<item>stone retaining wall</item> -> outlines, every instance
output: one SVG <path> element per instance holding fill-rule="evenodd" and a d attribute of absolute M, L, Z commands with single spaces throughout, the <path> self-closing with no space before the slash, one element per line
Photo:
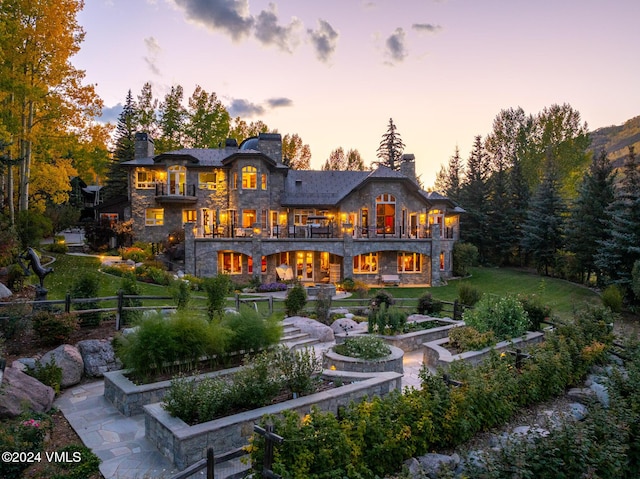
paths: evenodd
<path fill-rule="evenodd" d="M 125 416 L 131 416 L 143 413 L 143 406 L 161 401 L 171 385 L 171 380 L 163 381 L 141 385 L 137 385 L 126 377 L 130 370 L 119 370 L 116 371 L 104 373 L 104 396 L 119 412 Z M 226 369 L 200 375 L 199 378 L 224 376 L 236 373 L 241 367 Z"/>
<path fill-rule="evenodd" d="M 414 321 L 417 323 L 430 322 L 446 323 L 445 325 L 438 327 L 391 336 L 383 335 L 377 335 L 381 338 L 388 344 L 399 348 L 406 352 L 410 352 L 420 349 L 424 343 L 443 338 L 447 338 L 450 330 L 455 327 L 463 326 L 465 322 L 444 318 L 432 318 L 428 319 Z"/>
<path fill-rule="evenodd" d="M 221 454 L 233 449 L 247 445 L 253 433 L 253 425 L 258 423 L 262 416 L 269 414 L 280 415 L 286 410 L 293 410 L 302 415 L 308 414 L 313 406 L 325 411 L 329 411 L 337 414 L 338 408 L 374 396 L 384 396 L 395 390 L 401 390 L 401 374 L 392 372 L 380 373 L 376 375 L 326 371 L 323 375 L 327 378 L 340 378 L 358 381 L 344 386 L 280 403 L 229 416 L 193 426 L 188 425 L 180 419 L 170 416 L 159 403 L 144 406 L 145 420 L 145 434 L 147 439 L 181 471 L 185 468 L 205 457 L 207 448 L 212 446 L 216 454 Z"/>
<path fill-rule="evenodd" d="M 381 372 L 395 372 L 403 374 L 403 360 L 404 350 L 393 346 L 389 346 L 391 350 L 391 354 L 383 358 L 372 360 L 368 360 L 341 355 L 331 349 L 323 353 L 323 368 L 333 370 L 349 372 L 360 372 L 364 373 Z"/>
<path fill-rule="evenodd" d="M 428 366 L 433 368 L 442 367 L 447 369 L 453 361 L 463 360 L 473 365 L 479 364 L 487 358 L 492 350 L 501 351 L 517 348 L 521 348 L 541 342 L 544 337 L 544 332 L 528 332 L 522 337 L 516 338 L 512 340 L 499 342 L 494 346 L 475 351 L 470 351 L 458 354 L 454 354 L 443 346 L 450 341 L 448 337 L 423 344 L 423 363 Z"/>

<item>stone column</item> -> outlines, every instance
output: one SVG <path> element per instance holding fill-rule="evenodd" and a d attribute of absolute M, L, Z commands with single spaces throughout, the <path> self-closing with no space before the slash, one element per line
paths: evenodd
<path fill-rule="evenodd" d="M 196 276 L 195 240 L 195 232 L 196 224 L 192 222 L 193 223 L 186 223 L 184 227 L 185 235 L 185 273 Z"/>
<path fill-rule="evenodd" d="M 441 241 L 440 224 L 432 224 L 431 227 L 432 234 L 431 245 L 431 286 L 436 286 L 440 284 L 441 280 L 440 261 L 441 245 Z"/>
<path fill-rule="evenodd" d="M 353 253 L 354 245 L 353 236 L 350 234 L 343 235 L 344 245 L 343 268 L 343 279 L 350 277 L 353 278 Z"/>
<path fill-rule="evenodd" d="M 252 250 L 253 272 L 253 277 L 261 278 L 261 273 L 262 249 L 262 242 L 259 236 L 254 234 L 252 238 Z"/>

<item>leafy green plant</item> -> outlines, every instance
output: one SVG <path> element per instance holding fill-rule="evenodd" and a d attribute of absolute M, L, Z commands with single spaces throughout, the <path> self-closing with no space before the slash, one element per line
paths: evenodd
<path fill-rule="evenodd" d="M 487 295 L 483 297 L 474 309 L 466 310 L 463 315 L 464 320 L 466 325 L 474 328 L 480 332 L 493 331 L 497 340 L 500 341 L 509 338 L 514 338 L 520 336 L 526 332 L 529 325 L 529 318 L 521 302 L 514 296 L 499 297 Z"/>
<path fill-rule="evenodd" d="M 449 332 L 449 345 L 457 351 L 462 352 L 480 350 L 496 344 L 496 340 L 493 331 L 487 331 L 483 333 L 478 332 L 475 328 L 466 326 L 454 328 Z"/>
<path fill-rule="evenodd" d="M 50 477 L 52 479 L 85 479 L 99 472 L 99 466 L 102 460 L 88 448 L 83 445 L 71 444 L 58 449 L 57 452 L 72 458 L 79 458 L 78 461 L 59 462 L 55 463 L 53 472 Z"/>
<path fill-rule="evenodd" d="M 307 300 L 307 295 L 306 291 L 304 287 L 301 283 L 296 283 L 292 289 L 288 291 L 284 304 L 285 304 L 285 311 L 287 316 L 295 316 L 299 314 L 304 308 L 306 304 Z"/>
<path fill-rule="evenodd" d="M 24 282 L 26 275 L 24 270 L 21 266 L 17 264 L 13 264 L 8 268 L 7 287 L 13 291 L 18 291 L 24 286 Z"/>
<path fill-rule="evenodd" d="M 482 293 L 478 288 L 471 285 L 467 282 L 463 282 L 458 285 L 458 297 L 461 303 L 466 306 L 473 307 L 479 302 L 482 297 Z"/>
<path fill-rule="evenodd" d="M 353 278 L 349 277 L 348 277 L 343 279 L 343 280 L 340 284 L 341 287 L 344 291 L 349 292 L 353 291 L 355 288 L 356 283 Z"/>
<path fill-rule="evenodd" d="M 58 345 L 67 342 L 73 332 L 79 328 L 79 323 L 77 315 L 70 313 L 58 313 L 47 310 L 42 310 L 35 313 L 32 317 L 32 327 L 38 336 L 41 343 L 48 345 Z"/>
<path fill-rule="evenodd" d="M 69 291 L 71 298 L 78 299 L 83 299 L 96 298 L 99 292 L 100 280 L 96 272 L 85 271 L 80 273 L 72 284 Z M 84 327 L 94 327 L 100 324 L 101 318 L 101 313 L 97 312 L 93 312 L 80 315 L 80 325 Z M 87 301 L 89 302 L 74 303 L 74 309 L 79 310 L 90 310 L 98 308 L 98 303 L 94 301 Z"/>
<path fill-rule="evenodd" d="M 52 430 L 52 424 L 51 417 L 45 413 L 25 412 L 17 418 L 4 422 L 0 430 L 0 450 L 4 452 L 19 452 L 34 453 L 42 451 L 46 435 Z M 32 464 L 26 461 L 0 461 L 0 462 L 0 476 L 4 479 L 20 479 L 24 470 Z"/>
<path fill-rule="evenodd" d="M 302 396 L 315 391 L 319 382 L 319 376 L 322 372 L 322 364 L 312 348 L 305 348 L 301 350 L 291 350 L 284 346 L 281 346 L 272 353 L 274 359 L 273 364 L 282 374 L 284 384 L 290 392 Z"/>
<path fill-rule="evenodd" d="M 223 316 L 226 301 L 226 297 L 232 290 L 232 282 L 229 275 L 223 274 L 218 274 L 218 275 L 205 279 L 203 283 L 203 287 L 207 295 L 207 309 L 210 318 L 219 317 Z"/>
<path fill-rule="evenodd" d="M 620 313 L 622 309 L 623 301 L 623 294 L 620 288 L 616 285 L 613 284 L 606 287 L 601 296 L 602 301 L 603 305 L 609 308 L 615 313 Z"/>
<path fill-rule="evenodd" d="M 368 320 L 368 332 L 371 334 L 391 334 L 391 335 L 403 332 L 407 322 L 407 314 L 398 308 L 394 307 L 387 307 L 387 304 L 383 302 L 379 307 L 370 309 Z"/>
<path fill-rule="evenodd" d="M 456 242 L 453 251 L 453 274 L 456 276 L 464 277 L 469 276 L 470 268 L 478 263 L 479 253 L 477 247 L 470 243 Z"/>
<path fill-rule="evenodd" d="M 263 319 L 260 313 L 247 306 L 242 306 L 239 312 L 227 313 L 223 318 L 221 324 L 232 332 L 228 345 L 229 351 L 236 352 L 245 351 L 245 352 L 261 350 L 277 343 L 280 339 L 282 332 L 282 327 L 279 316 L 275 314 Z"/>
<path fill-rule="evenodd" d="M 443 306 L 442 302 L 433 299 L 431 293 L 426 292 L 418 299 L 418 303 L 417 310 L 418 314 L 427 315 L 435 315 L 439 314 L 443 310 Z"/>
<path fill-rule="evenodd" d="M 52 357 L 47 363 L 43 364 L 38 360 L 36 360 L 35 367 L 34 369 L 27 369 L 26 373 L 37 379 L 42 383 L 53 388 L 57 396 L 60 392 L 62 380 L 62 369 L 57 365 L 54 357 Z"/>
<path fill-rule="evenodd" d="M 384 289 L 379 289 L 373 297 L 370 303 L 371 308 L 379 308 L 384 304 L 387 308 L 395 304 L 395 300 L 390 292 Z"/>
<path fill-rule="evenodd" d="M 129 270 L 123 273 L 120 283 L 120 291 L 127 296 L 137 296 L 141 294 L 142 290 L 136 279 L 135 274 Z M 132 324 L 142 317 L 142 310 L 131 310 L 123 309 L 120 319 L 122 325 Z M 123 298 L 123 305 L 125 308 L 130 307 L 138 307 L 142 306 L 142 301 L 135 298 Z"/>
<path fill-rule="evenodd" d="M 550 318 L 552 312 L 550 307 L 543 304 L 539 295 L 532 294 L 530 295 L 519 295 L 518 299 L 527 313 L 530 325 L 529 329 L 534 331 L 539 330 L 542 322 Z"/>
<path fill-rule="evenodd" d="M 180 279 L 172 281 L 169 288 L 174 301 L 179 311 L 187 308 L 191 299 L 191 290 L 189 285 L 190 284 Z"/>
<path fill-rule="evenodd" d="M 368 360 L 376 360 L 388 356 L 391 352 L 389 346 L 380 338 L 372 336 L 359 336 L 347 338 L 342 344 L 334 346 L 334 351 L 340 355 Z"/>
<path fill-rule="evenodd" d="M 27 331 L 29 326 L 27 305 L 16 303 L 9 306 L 6 306 L 0 309 L 0 335 L 9 341 Z"/>

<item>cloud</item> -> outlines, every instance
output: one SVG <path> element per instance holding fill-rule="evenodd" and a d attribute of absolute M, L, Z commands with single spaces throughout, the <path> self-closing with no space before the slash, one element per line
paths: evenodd
<path fill-rule="evenodd" d="M 261 105 L 256 104 L 252 103 L 247 100 L 243 99 L 233 99 L 229 108 L 228 109 L 230 116 L 234 118 L 239 116 L 242 117 L 250 117 L 264 114 L 265 110 Z"/>
<path fill-rule="evenodd" d="M 147 51 L 148 55 L 144 57 L 144 59 L 153 74 L 160 76 L 160 71 L 157 65 L 157 59 L 158 55 L 162 50 L 155 37 L 151 36 L 144 39 L 144 41 Z"/>
<path fill-rule="evenodd" d="M 408 54 L 405 44 L 405 39 L 406 35 L 404 29 L 398 27 L 393 34 L 386 39 L 385 43 L 386 51 L 387 55 L 391 57 L 392 62 L 401 62 L 405 59 Z"/>
<path fill-rule="evenodd" d="M 264 10 L 255 18 L 255 35 L 256 39 L 265 45 L 274 45 L 283 51 L 290 53 L 297 46 L 298 42 L 297 32 L 300 28 L 302 24 L 298 19 L 294 18 L 288 26 L 282 26 L 278 24 L 279 21 L 276 7 L 273 3 L 269 3 L 269 10 Z"/>
<path fill-rule="evenodd" d="M 426 23 L 421 23 L 419 24 L 414 24 L 413 23 L 412 28 L 420 33 L 438 33 L 443 28 L 439 25 L 435 25 Z"/>
<path fill-rule="evenodd" d="M 121 102 L 111 107 L 103 107 L 101 116 L 99 117 L 99 121 L 103 123 L 115 123 L 118 121 L 119 117 L 123 110 L 123 106 Z"/>
<path fill-rule="evenodd" d="M 190 20 L 204 25 L 214 30 L 222 31 L 231 37 L 233 41 L 238 41 L 251 34 L 255 21 L 248 11 L 248 0 L 175 0 L 176 4 L 184 10 L 186 15 Z"/>
<path fill-rule="evenodd" d="M 272 98 L 267 100 L 266 102 L 270 108 L 288 107 L 293 106 L 293 102 L 291 99 L 283 97 L 278 97 L 280 98 Z"/>
<path fill-rule="evenodd" d="M 320 19 L 318 22 L 319 27 L 315 30 L 309 29 L 307 32 L 316 52 L 316 57 L 323 62 L 327 62 L 332 54 L 334 53 L 339 35 L 336 31 L 327 21 Z"/>

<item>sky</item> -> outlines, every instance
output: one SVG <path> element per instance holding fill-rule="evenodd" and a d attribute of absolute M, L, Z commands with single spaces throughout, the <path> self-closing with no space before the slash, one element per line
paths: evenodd
<path fill-rule="evenodd" d="M 495 118 L 502 109 L 522 107 L 527 114 L 535 114 L 554 104 L 570 103 L 591 130 L 621 123 L 640 114 L 639 0 L 179 0 L 87 0 L 78 20 L 86 34 L 79 53 L 72 58 L 72 64 L 86 73 L 85 83 L 93 84 L 104 102 L 103 121 L 116 121 L 129 89 L 136 98 L 145 82 L 151 82 L 154 96 L 161 100 L 174 84 L 183 86 L 186 100 L 198 85 L 218 97 L 234 117 L 239 116 L 248 122 L 260 120 L 283 135 L 297 133 L 312 151 L 311 167 L 318 170 L 335 148 L 358 149 L 367 165 L 376 160 L 376 152 L 391 117 L 405 145 L 404 152 L 416 155 L 416 169 L 426 187 L 432 186 L 437 173 L 459 147 L 462 158 L 468 158 L 475 135 L 488 136 Z"/>

